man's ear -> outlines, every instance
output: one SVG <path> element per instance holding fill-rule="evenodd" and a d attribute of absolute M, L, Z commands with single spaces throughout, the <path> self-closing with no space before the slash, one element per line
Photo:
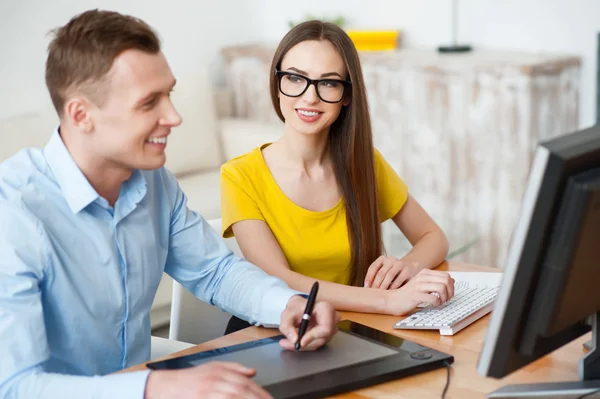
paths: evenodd
<path fill-rule="evenodd" d="M 93 128 L 93 123 L 90 111 L 90 104 L 88 100 L 82 97 L 74 97 L 65 104 L 65 110 L 64 117 L 70 121 L 72 125 L 86 133 L 92 132 Z"/>

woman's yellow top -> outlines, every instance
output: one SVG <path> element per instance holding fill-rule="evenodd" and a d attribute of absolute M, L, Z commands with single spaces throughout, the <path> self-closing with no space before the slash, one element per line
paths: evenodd
<path fill-rule="evenodd" d="M 223 238 L 233 237 L 232 225 L 237 222 L 250 219 L 264 220 L 272 231 L 284 254 L 291 270 L 314 278 L 342 284 L 349 284 L 351 254 L 346 219 L 346 214 L 342 199 L 331 209 L 320 212 L 310 211 L 295 204 L 282 192 L 270 172 L 262 154 L 262 149 L 270 144 L 265 144 L 244 155 L 234 158 L 221 167 L 221 193 Z M 382 222 L 395 216 L 407 200 L 408 192 L 407 186 L 377 150 L 375 150 L 375 169 L 380 217 Z"/>

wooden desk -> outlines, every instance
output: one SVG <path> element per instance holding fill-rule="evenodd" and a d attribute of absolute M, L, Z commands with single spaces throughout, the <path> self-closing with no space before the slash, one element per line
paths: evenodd
<path fill-rule="evenodd" d="M 447 398 L 461 399 L 470 398 L 484 398 L 486 394 L 506 384 L 561 381 L 577 381 L 577 362 L 584 353 L 582 343 L 590 339 L 590 333 L 501 380 L 482 377 L 475 370 L 489 320 L 489 316 L 482 318 L 454 336 L 442 336 L 434 331 L 404 330 L 394 330 L 391 326 L 401 318 L 393 316 L 347 312 L 341 312 L 342 319 L 348 319 L 415 342 L 452 355 L 456 358 L 452 368 L 450 385 Z M 432 371 L 336 396 L 335 398 L 355 399 L 374 398 L 440 398 L 446 381 L 446 369 Z M 277 330 L 252 327 L 196 346 L 168 356 L 164 359 L 242 343 L 279 334 Z M 493 271 L 497 269 L 454 262 L 449 262 L 440 266 L 439 270 L 466 271 Z M 146 365 L 142 364 L 125 370 L 125 372 L 144 369 Z"/>

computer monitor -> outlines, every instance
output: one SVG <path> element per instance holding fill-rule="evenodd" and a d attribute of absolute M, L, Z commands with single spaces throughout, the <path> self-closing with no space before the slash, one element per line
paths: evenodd
<path fill-rule="evenodd" d="M 537 147 L 532 164 L 517 223 L 514 230 L 505 265 L 503 277 L 478 363 L 478 371 L 481 375 L 501 378 L 579 337 L 592 329 L 592 350 L 580 360 L 578 370 L 580 381 L 567 383 L 511 385 L 489 394 L 489 398 L 540 397 L 576 397 L 600 390 L 600 271 L 600 125 L 541 143 Z"/>

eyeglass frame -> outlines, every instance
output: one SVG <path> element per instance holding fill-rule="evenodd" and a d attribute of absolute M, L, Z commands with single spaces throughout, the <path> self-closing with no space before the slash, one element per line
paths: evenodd
<path fill-rule="evenodd" d="M 327 103 L 338 103 L 344 100 L 344 97 L 346 93 L 346 89 L 349 85 L 351 87 L 352 82 L 344 80 L 327 78 L 323 79 L 311 79 L 303 75 L 297 73 L 279 70 L 275 70 L 275 74 L 278 79 L 278 89 L 280 93 L 288 97 L 296 98 L 302 96 L 308 89 L 311 85 L 315 85 L 315 91 L 320 100 Z M 342 84 L 343 88 L 342 94 L 340 100 L 336 101 L 329 101 L 322 98 L 319 92 L 318 85 L 320 82 L 324 82 L 327 81 L 334 81 Z M 306 86 L 302 92 L 297 95 L 290 95 L 283 92 L 281 88 L 281 81 L 283 76 L 298 76 L 307 81 Z"/>

